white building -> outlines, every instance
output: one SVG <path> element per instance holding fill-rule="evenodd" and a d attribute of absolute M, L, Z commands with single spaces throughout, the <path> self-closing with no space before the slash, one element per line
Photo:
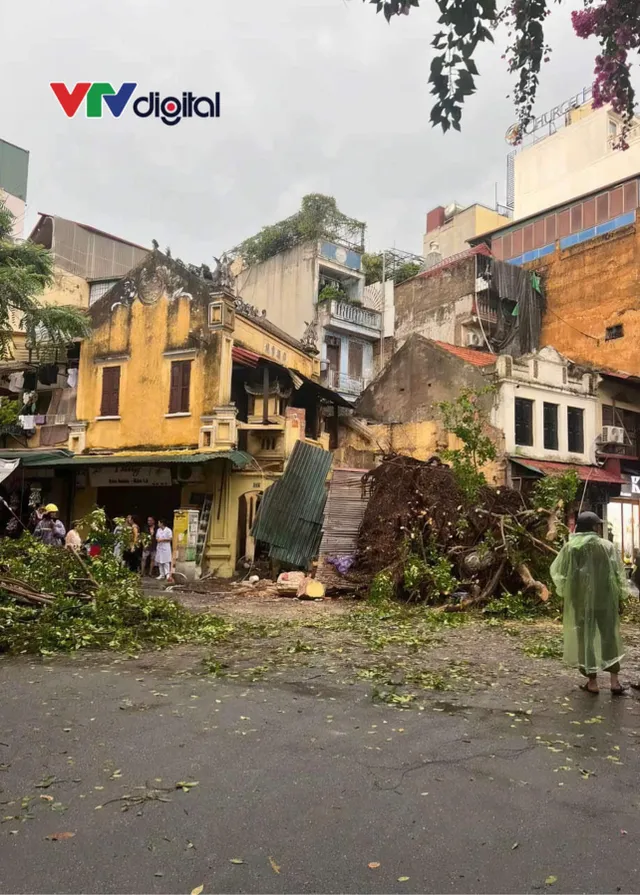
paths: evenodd
<path fill-rule="evenodd" d="M 382 314 L 370 292 L 371 307 L 365 295 L 365 276 L 362 269 L 364 227 L 360 243 L 324 239 L 305 241 L 272 256 L 260 263 L 246 267 L 237 273 L 235 287 L 237 296 L 249 304 L 266 311 L 268 319 L 297 339 L 305 338 L 311 324 L 316 326 L 325 384 L 349 399 L 355 399 L 367 385 L 374 373 L 374 353 L 379 350 L 382 321 Z"/>
<path fill-rule="evenodd" d="M 567 102 L 539 118 L 533 125 L 533 132 L 524 139 L 533 141 L 514 151 L 512 161 L 514 219 L 525 218 L 633 175 L 640 171 L 640 119 L 637 119 L 627 139 L 630 148 L 624 151 L 617 148 L 622 126 L 622 119 L 607 106 L 593 111 L 589 97 L 588 101 L 562 111 Z M 579 98 L 591 96 L 588 89 Z"/>
<path fill-rule="evenodd" d="M 597 392 L 599 376 L 576 368 L 570 361 L 549 346 L 533 354 L 516 359 L 506 355 L 497 356 L 495 370 L 497 390 L 492 423 L 504 433 L 505 453 L 513 460 L 535 460 L 577 464 L 594 464 L 596 459 L 597 437 L 600 433 L 599 425 L 600 415 Z"/>

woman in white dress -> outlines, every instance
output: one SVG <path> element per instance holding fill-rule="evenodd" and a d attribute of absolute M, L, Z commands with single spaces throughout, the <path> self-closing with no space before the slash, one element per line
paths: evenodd
<path fill-rule="evenodd" d="M 158 580 L 164 580 L 171 577 L 172 554 L 172 548 L 171 546 L 173 534 L 171 529 L 167 526 L 165 520 L 159 519 L 156 534 L 156 564 L 159 570 Z"/>

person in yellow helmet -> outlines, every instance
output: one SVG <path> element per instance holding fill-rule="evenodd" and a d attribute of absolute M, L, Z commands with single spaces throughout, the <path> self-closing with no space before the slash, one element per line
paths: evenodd
<path fill-rule="evenodd" d="M 43 517 L 36 527 L 33 536 L 44 544 L 50 546 L 65 546 L 66 529 L 62 522 L 57 518 L 58 508 L 55 504 L 51 503 L 45 506 L 45 512 Z"/>

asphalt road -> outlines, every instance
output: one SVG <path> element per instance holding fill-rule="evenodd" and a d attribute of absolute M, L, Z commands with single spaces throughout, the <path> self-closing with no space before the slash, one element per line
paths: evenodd
<path fill-rule="evenodd" d="M 176 671 L 154 656 L 139 660 L 0 661 L 0 891 L 5 892 L 167 893 L 214 892 L 637 892 L 640 885 L 639 702 L 573 694 L 526 715 L 496 698 L 465 707 L 439 703 L 433 694 L 420 712 L 373 704 L 369 687 L 343 685 L 330 675 L 301 682 L 285 675 L 274 681 L 245 685 Z M 61 833 L 75 834 L 58 840 L 46 838 Z"/>

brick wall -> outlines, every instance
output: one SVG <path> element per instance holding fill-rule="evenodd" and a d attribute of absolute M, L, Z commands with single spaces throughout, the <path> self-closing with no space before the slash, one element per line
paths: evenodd
<path fill-rule="evenodd" d="M 396 287 L 395 292 L 395 338 L 403 341 L 414 332 L 430 335 L 426 330 L 433 318 L 434 309 L 448 305 L 463 297 L 474 293 L 475 283 L 476 257 L 472 256 L 430 275 L 415 277 Z"/>
<path fill-rule="evenodd" d="M 558 249 L 552 254 L 528 266 L 543 274 L 546 289 L 548 309 L 543 322 L 541 345 L 551 345 L 571 359 L 640 375 L 640 235 L 634 225 L 563 251 Z M 605 328 L 623 324 L 624 336 L 605 342 Z"/>

